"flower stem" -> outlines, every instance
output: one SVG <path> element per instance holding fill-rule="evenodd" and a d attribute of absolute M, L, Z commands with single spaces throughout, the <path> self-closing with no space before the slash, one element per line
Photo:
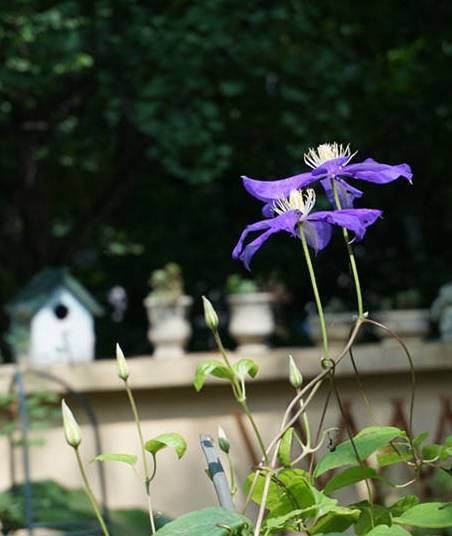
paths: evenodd
<path fill-rule="evenodd" d="M 133 415 L 138 433 L 141 451 L 142 455 L 145 478 L 145 489 L 147 497 L 149 514 L 151 529 L 153 535 L 156 532 L 151 498 L 150 487 L 151 478 L 150 475 L 148 462 L 144 445 L 144 440 L 140 421 L 134 397 L 127 380 L 125 380 L 124 383 Z"/>
<path fill-rule="evenodd" d="M 85 490 L 95 514 L 103 532 L 104 536 L 109 536 L 109 532 L 107 528 L 106 524 L 100 512 L 100 510 L 94 495 L 91 488 L 85 471 L 83 465 L 80 455 L 78 446 L 74 448 L 76 456 L 77 461 L 82 478 L 84 484 Z"/>
<path fill-rule="evenodd" d="M 264 458 L 265 463 L 268 463 L 268 458 L 266 453 L 266 449 L 264 445 L 263 440 L 256 423 L 252 414 L 246 401 L 241 401 L 240 404 L 244 412 L 247 416 L 254 431 L 261 451 Z"/>
<path fill-rule="evenodd" d="M 322 338 L 324 353 L 324 358 L 328 358 L 329 356 L 328 338 L 327 334 L 326 325 L 322 304 L 319 293 L 315 275 L 308 247 L 302 224 L 299 224 L 299 228 L 300 236 L 308 270 L 315 299 L 320 322 Z"/>
<path fill-rule="evenodd" d="M 354 281 L 355 288 L 357 299 L 358 317 L 363 319 L 364 314 L 362 294 L 360 281 L 355 258 L 352 247 L 350 243 L 349 235 L 347 229 L 343 227 L 342 230 L 349 258 L 350 265 Z M 338 210 L 342 209 L 339 197 L 337 191 L 334 179 L 331 179 L 331 185 L 334 197 L 335 203 Z"/>
<path fill-rule="evenodd" d="M 228 464 L 229 470 L 229 479 L 230 489 L 232 497 L 234 497 L 237 492 L 237 486 L 235 473 L 235 469 L 231 458 L 229 454 L 227 452 L 226 456 Z"/>
<path fill-rule="evenodd" d="M 231 379 L 234 395 L 237 401 L 246 415 L 255 433 L 260 449 L 262 452 L 265 462 L 268 463 L 268 459 L 263 440 L 253 416 L 243 395 L 243 390 L 237 378 L 237 375 L 230 362 L 220 336 L 216 329 L 213 333 L 216 344 L 224 360 L 227 367 L 231 371 L 232 381 Z"/>

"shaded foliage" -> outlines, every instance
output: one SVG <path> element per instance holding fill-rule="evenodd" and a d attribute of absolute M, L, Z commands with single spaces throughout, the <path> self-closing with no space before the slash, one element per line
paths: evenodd
<path fill-rule="evenodd" d="M 444 246 L 451 237 L 452 225 L 448 216 L 452 195 L 446 162 L 452 127 L 451 107 L 448 96 L 451 74 L 452 39 L 449 22 L 450 2 L 421 0 L 413 7 L 407 2 L 309 2 L 302 0 L 277 3 L 206 0 L 199 2 L 141 2 L 137 0 L 58 0 L 6 0 L 0 7 L 0 162 L 2 166 L 0 205 L 0 293 L 7 299 L 33 273 L 43 265 L 67 264 L 102 300 L 111 286 L 121 283 L 129 292 L 130 310 L 116 332 L 131 353 L 147 351 L 143 303 L 149 272 L 172 260 L 183 266 L 187 290 L 195 296 L 211 288 L 222 288 L 228 273 L 241 270 L 229 257 L 242 225 L 255 220 L 260 207 L 242 191 L 239 175 L 276 178 L 304 169 L 303 154 L 307 147 L 325 141 L 349 142 L 364 156 L 390 163 L 409 161 L 415 173 L 415 188 L 401 183 L 382 188 L 368 186 L 365 206 L 384 208 L 386 217 L 356 250 L 370 300 L 412 287 L 420 288 L 423 302 L 429 304 L 439 286 L 450 278 L 451 252 Z M 311 299 L 302 259 L 288 238 L 275 242 L 255 260 L 256 275 L 280 277 L 302 302 Z M 352 298 L 341 240 L 316 260 L 325 296 L 340 282 L 344 299 Z M 100 353 L 111 352 L 111 320 L 105 319 L 100 327 Z"/>

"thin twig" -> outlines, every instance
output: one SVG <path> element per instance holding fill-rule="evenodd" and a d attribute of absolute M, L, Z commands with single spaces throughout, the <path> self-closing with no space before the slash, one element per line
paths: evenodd
<path fill-rule="evenodd" d="M 411 377 L 411 397 L 410 402 L 409 425 L 409 431 L 408 429 L 410 443 L 412 447 L 413 427 L 414 404 L 415 402 L 416 378 L 416 374 L 414 364 L 410 353 L 406 345 L 402 339 L 394 332 L 383 324 L 377 321 L 367 318 L 363 320 L 363 321 L 374 325 L 385 331 L 391 335 L 399 344 L 402 348 L 408 361 L 410 369 Z"/>
<path fill-rule="evenodd" d="M 331 380 L 328 391 L 322 411 L 321 416 L 317 430 L 315 438 L 315 444 L 318 444 L 325 419 L 327 410 L 330 402 L 332 391 L 332 385 Z M 309 467 L 309 472 L 310 476 L 312 474 L 315 461 L 315 452 L 312 452 Z"/>
<path fill-rule="evenodd" d="M 293 418 L 286 424 L 288 418 L 293 408 L 308 391 L 330 374 L 331 370 L 340 363 L 349 350 L 349 349 L 353 344 L 358 334 L 363 322 L 363 319 L 357 319 L 349 339 L 344 348 L 338 355 L 335 361 L 331 359 L 330 361 L 332 365 L 327 368 L 312 380 L 302 389 L 298 393 L 291 401 L 286 409 L 283 418 L 283 426 L 280 431 L 267 448 L 267 454 L 276 443 L 292 425 L 300 415 L 299 413 L 296 414 L 294 420 Z"/>
<path fill-rule="evenodd" d="M 342 402 L 336 382 L 333 375 L 332 380 L 333 388 L 340 412 L 344 420 L 346 431 L 350 441 L 353 450 L 358 463 L 362 468 L 366 467 L 359 453 L 354 440 L 353 435 L 348 425 Z M 374 512 L 374 501 L 373 494 L 370 483 L 369 484 L 369 479 L 364 479 L 365 483 L 368 494 L 370 509 L 369 511 L 372 527 L 376 526 L 375 525 Z"/>

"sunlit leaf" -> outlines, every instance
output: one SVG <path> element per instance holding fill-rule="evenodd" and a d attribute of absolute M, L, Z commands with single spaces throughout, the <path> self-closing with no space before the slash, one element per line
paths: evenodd
<path fill-rule="evenodd" d="M 91 463 L 95 462 L 114 461 L 128 464 L 129 465 L 135 465 L 137 461 L 137 456 L 129 454 L 111 453 L 103 453 L 93 458 L 90 462 Z"/>
<path fill-rule="evenodd" d="M 163 449 L 168 447 L 173 448 L 176 452 L 178 459 L 182 458 L 187 448 L 187 444 L 184 438 L 180 434 L 176 433 L 165 433 L 147 441 L 144 446 L 145 450 L 149 452 L 154 455 L 159 451 Z"/>
<path fill-rule="evenodd" d="M 361 460 L 365 460 L 374 452 L 382 448 L 395 438 L 404 435 L 404 432 L 398 428 L 389 426 L 384 427 L 376 426 L 365 428 L 354 437 L 354 448 L 350 440 L 344 442 L 338 445 L 334 452 L 328 452 L 320 461 L 315 471 L 315 476 L 318 477 L 330 470 L 339 467 L 347 465 L 355 465 L 359 464 L 355 451 L 355 447 Z"/>

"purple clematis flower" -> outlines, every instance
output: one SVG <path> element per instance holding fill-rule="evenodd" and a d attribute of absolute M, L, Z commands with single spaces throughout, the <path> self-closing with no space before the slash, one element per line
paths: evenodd
<path fill-rule="evenodd" d="M 383 212 L 379 210 L 365 209 L 345 209 L 341 210 L 312 212 L 315 202 L 315 192 L 311 188 L 304 192 L 300 190 L 292 190 L 286 198 L 281 197 L 272 204 L 272 216 L 267 219 L 246 226 L 240 237 L 238 242 L 233 251 L 232 255 L 234 259 L 242 261 L 245 267 L 249 270 L 252 257 L 270 236 L 281 231 L 285 231 L 295 238 L 300 238 L 298 225 L 302 225 L 306 240 L 309 246 L 318 251 L 326 247 L 331 238 L 332 231 L 331 226 L 336 225 L 347 228 L 354 233 L 356 239 L 360 240 L 364 237 L 367 227 L 373 224 Z M 256 238 L 244 246 L 244 242 L 250 232 L 264 231 Z"/>
<path fill-rule="evenodd" d="M 379 163 L 370 158 L 360 163 L 350 164 L 351 160 L 356 153 L 351 154 L 349 144 L 345 147 L 336 143 L 331 144 L 322 144 L 315 149 L 311 148 L 305 155 L 305 163 L 313 169 L 309 172 L 296 175 L 281 180 L 267 181 L 262 181 L 243 176 L 244 187 L 253 196 L 266 203 L 263 210 L 266 216 L 270 216 L 270 206 L 273 201 L 278 199 L 282 196 L 287 197 L 291 191 L 300 189 L 320 180 L 332 205 L 336 207 L 332 190 L 331 181 L 335 181 L 335 187 L 339 197 L 341 208 L 352 208 L 355 199 L 361 197 L 363 192 L 347 183 L 344 178 L 351 178 L 379 184 L 385 184 L 393 181 L 400 177 L 406 178 L 411 184 L 412 174 L 409 164 L 390 165 Z"/>

